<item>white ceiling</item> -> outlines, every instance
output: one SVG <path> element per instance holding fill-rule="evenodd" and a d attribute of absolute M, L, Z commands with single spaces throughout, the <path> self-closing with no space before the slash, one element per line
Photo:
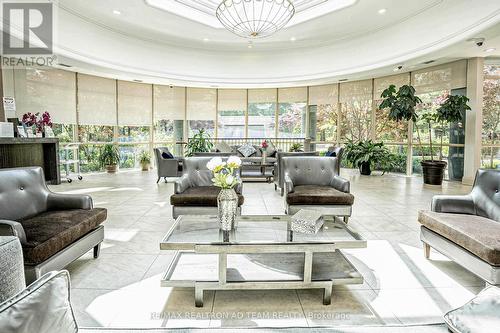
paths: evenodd
<path fill-rule="evenodd" d="M 404 71 L 421 67 L 423 61 L 434 60 L 438 63 L 454 59 L 475 56 L 500 56 L 500 1 L 482 0 L 353 0 L 294 0 L 297 5 L 315 5 L 308 9 L 303 9 L 302 14 L 322 7 L 324 12 L 300 23 L 291 24 L 271 37 L 255 41 L 250 49 L 247 41 L 219 27 L 203 23 L 196 19 L 198 10 L 185 5 L 198 3 L 207 17 L 217 0 L 58 0 L 58 53 L 61 60 L 80 71 L 125 79 L 140 79 L 146 82 L 195 86 L 244 87 L 287 86 L 335 82 L 342 78 L 352 79 L 391 74 L 395 65 L 404 63 Z M 151 1 L 167 4 L 177 1 L 184 9 L 185 15 L 152 6 Z M 487 38 L 483 48 L 478 48 L 466 39 L 479 36 Z M 487 54 L 483 50 L 496 46 L 496 51 Z M 382 8 L 386 9 L 385 15 L 377 12 Z M 328 12 L 327 7 L 336 9 Z"/>

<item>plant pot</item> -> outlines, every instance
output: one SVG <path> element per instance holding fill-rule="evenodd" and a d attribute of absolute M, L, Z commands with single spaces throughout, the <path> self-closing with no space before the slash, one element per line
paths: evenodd
<path fill-rule="evenodd" d="M 444 171 L 447 165 L 446 161 L 439 161 L 425 160 L 421 162 L 423 177 L 424 184 L 433 185 L 441 185 L 444 177 Z"/>
<path fill-rule="evenodd" d="M 235 189 L 221 189 L 221 190 L 217 198 L 218 208 L 218 217 L 220 225 L 220 229 L 224 231 L 229 231 L 234 228 L 236 216 L 238 205 L 238 196 L 234 190 Z"/>
<path fill-rule="evenodd" d="M 148 163 L 143 163 L 145 164 L 141 164 L 141 167 L 142 171 L 149 171 L 150 167 L 150 164 Z"/>
<path fill-rule="evenodd" d="M 117 169 L 117 165 L 106 165 L 106 169 L 107 173 L 116 173 Z"/>
<path fill-rule="evenodd" d="M 360 173 L 363 175 L 371 175 L 371 167 L 370 162 L 362 162 L 359 167 Z"/>

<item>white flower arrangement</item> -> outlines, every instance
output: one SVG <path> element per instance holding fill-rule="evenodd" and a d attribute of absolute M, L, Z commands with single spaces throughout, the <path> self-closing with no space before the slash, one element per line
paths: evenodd
<path fill-rule="evenodd" d="M 213 172 L 214 178 L 212 178 L 214 185 L 223 189 L 230 189 L 240 183 L 240 178 L 236 175 L 236 171 L 240 168 L 242 162 L 240 158 L 236 156 L 230 156 L 226 162 L 223 161 L 221 157 L 215 157 L 210 160 L 207 164 L 208 169 Z"/>

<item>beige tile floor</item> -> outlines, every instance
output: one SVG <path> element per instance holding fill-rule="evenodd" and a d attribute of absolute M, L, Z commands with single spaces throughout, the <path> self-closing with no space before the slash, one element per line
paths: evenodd
<path fill-rule="evenodd" d="M 159 242 L 173 222 L 169 198 L 173 190 L 173 183 L 155 183 L 156 177 L 154 172 L 127 171 L 113 175 L 101 174 L 85 176 L 84 180 L 52 187 L 55 191 L 67 193 L 83 193 L 92 195 L 96 207 L 107 207 L 109 216 L 105 224 L 105 238 L 100 257 L 94 260 L 89 252 L 68 267 L 72 278 L 72 300 L 80 326 L 127 327 L 257 327 L 365 325 L 385 325 L 442 322 L 442 315 L 447 311 L 464 303 L 483 288 L 484 284 L 480 279 L 438 253 L 433 252 L 430 260 L 424 259 L 418 235 L 417 211 L 429 208 L 432 196 L 439 193 L 466 193 L 471 189 L 456 183 L 445 183 L 442 188 L 428 188 L 423 186 L 419 178 L 394 175 L 361 176 L 352 170 L 342 170 L 342 174 L 351 180 L 351 187 L 356 199 L 350 224 L 368 240 L 368 248 L 347 251 L 366 279 L 362 286 L 335 286 L 331 305 L 323 306 L 319 290 L 233 291 L 205 292 L 205 308 L 194 307 L 194 291 L 189 288 L 159 288 L 160 277 L 172 258 L 172 254 L 159 251 Z M 283 201 L 271 183 L 244 183 L 245 204 L 243 214 L 283 214 Z"/>

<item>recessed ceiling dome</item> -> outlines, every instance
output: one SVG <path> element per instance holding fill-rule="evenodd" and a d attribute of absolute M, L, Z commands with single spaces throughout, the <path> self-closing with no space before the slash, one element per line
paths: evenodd
<path fill-rule="evenodd" d="M 252 48 L 248 48 L 248 42 L 225 29 L 214 14 L 220 0 L 60 0 L 55 2 L 58 6 L 58 41 L 55 48 L 61 61 L 82 72 L 125 79 L 139 79 L 145 82 L 205 87 L 209 86 L 228 87 L 274 87 L 311 85 L 335 82 L 342 78 L 354 80 L 392 74 L 395 66 L 403 64 L 403 71 L 419 69 L 423 62 L 433 59 L 437 64 L 468 57 L 487 55 L 483 50 L 466 40 L 475 37 L 485 38 L 484 48 L 497 49 L 487 56 L 498 56 L 500 48 L 500 2 L 487 0 L 431 0 L 405 1 L 403 6 L 401 0 L 291 0 L 297 12 L 285 27 L 269 37 L 253 40 Z M 387 10 L 379 14 L 381 7 Z"/>

